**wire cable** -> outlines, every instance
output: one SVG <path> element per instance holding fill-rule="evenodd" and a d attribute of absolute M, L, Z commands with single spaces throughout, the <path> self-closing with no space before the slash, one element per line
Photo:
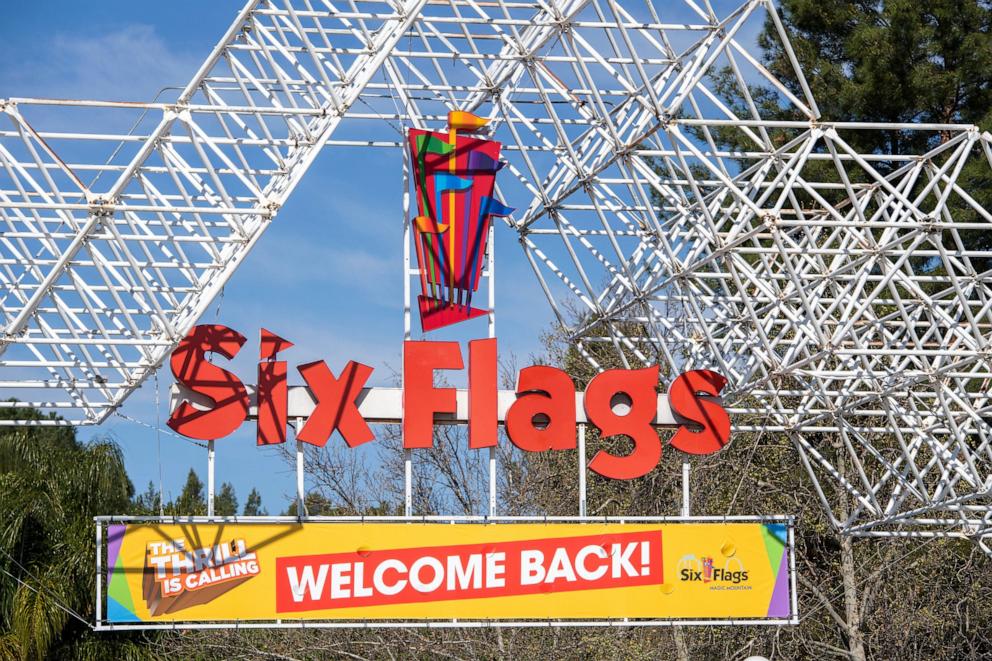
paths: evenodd
<path fill-rule="evenodd" d="M 0 566 L 0 571 L 31 591 L 37 594 L 43 594 L 42 589 L 52 600 L 55 605 L 91 629 L 94 629 L 93 624 L 88 621 L 69 607 L 61 603 L 53 593 L 43 588 L 36 588 L 21 579 L 8 571 L 5 567 Z M 40 584 L 42 582 L 5 551 L 0 548 L 0 552 L 25 573 Z"/>
<path fill-rule="evenodd" d="M 136 419 L 118 411 L 115 411 L 115 415 L 125 420 L 153 430 L 160 431 L 176 438 L 200 447 L 206 449 L 207 445 L 186 437 L 179 435 L 167 430 L 161 429 L 149 424 Z"/>
<path fill-rule="evenodd" d="M 156 426 L 155 431 L 156 435 L 157 455 L 159 485 L 159 512 L 160 516 L 164 516 L 163 468 L 162 464 L 161 445 L 160 397 L 160 386 L 157 369 L 154 373 L 155 395 Z"/>

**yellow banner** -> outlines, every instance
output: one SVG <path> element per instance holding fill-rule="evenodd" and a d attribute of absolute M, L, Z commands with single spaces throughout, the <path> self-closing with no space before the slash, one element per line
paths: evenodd
<path fill-rule="evenodd" d="M 786 523 L 482 523 L 318 523 L 166 525 L 155 523 L 110 524 L 107 529 L 106 623 L 340 620 L 640 619 L 792 619 L 789 532 Z"/>

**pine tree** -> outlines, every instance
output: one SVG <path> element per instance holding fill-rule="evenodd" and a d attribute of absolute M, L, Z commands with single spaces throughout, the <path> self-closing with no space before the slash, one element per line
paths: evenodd
<path fill-rule="evenodd" d="M 779 11 L 802 70 L 825 121 L 954 124 L 975 124 L 982 130 L 992 130 L 992 3 L 988 0 L 887 0 L 876 2 L 841 0 L 781 0 Z M 951 132 L 892 130 L 843 131 L 843 138 L 862 153 L 894 154 L 923 153 L 951 139 Z M 802 89 L 770 17 L 759 37 L 765 65 L 801 99 Z M 976 145 L 956 181 L 984 209 L 992 209 L 992 181 L 987 160 Z M 752 90 L 766 118 L 805 119 L 778 106 L 778 97 L 770 89 Z M 951 195 L 946 203 L 951 216 L 957 223 L 982 223 L 984 218 L 958 195 Z M 992 251 L 992 231 L 962 228 L 958 233 L 966 249 Z M 826 160 L 804 166 L 804 176 L 830 182 L 837 176 L 833 165 Z M 718 85 L 726 101 L 741 108 L 739 92 L 730 85 L 727 71 Z M 980 273 L 992 268 L 992 257 L 970 257 L 973 268 Z M 883 175 L 904 163 L 877 161 L 873 164 Z M 725 147 L 745 147 L 730 132 L 722 132 Z M 917 267 L 929 272 L 940 272 L 939 264 L 920 260 Z M 958 249 L 949 233 L 942 242 L 949 251 Z M 846 173 L 853 182 L 864 179 L 855 167 Z"/>
<path fill-rule="evenodd" d="M 252 488 L 252 489 L 248 496 L 244 507 L 243 514 L 245 516 L 263 516 L 267 515 L 267 511 L 262 506 L 261 497 L 256 488 Z"/>
<path fill-rule="evenodd" d="M 304 503 L 306 510 L 306 514 L 310 516 L 333 516 L 341 514 L 340 509 L 334 506 L 329 499 L 317 492 L 310 492 L 305 495 Z M 289 505 L 284 515 L 289 516 L 298 516 L 298 510 L 297 501 L 294 499 Z"/>
<path fill-rule="evenodd" d="M 238 511 L 238 500 L 233 485 L 228 482 L 224 482 L 221 487 L 220 492 L 215 496 L 214 507 L 214 513 L 218 516 L 235 516 Z"/>
<path fill-rule="evenodd" d="M 853 2 L 849 0 L 780 0 L 780 12 L 803 71 L 825 120 L 835 121 L 973 123 L 992 128 L 992 4 L 987 0 L 887 0 L 880 2 Z M 802 91 L 770 19 L 759 39 L 767 67 L 799 95 Z M 897 131 L 863 131 L 857 137 L 869 146 L 898 151 L 928 138 L 924 134 Z"/>
<path fill-rule="evenodd" d="M 145 491 L 136 497 L 134 505 L 136 513 L 146 515 L 154 515 L 156 516 L 160 514 L 160 494 L 158 489 L 153 482 L 150 480 Z"/>
<path fill-rule="evenodd" d="M 204 485 L 192 467 L 188 474 L 186 482 L 177 500 L 173 503 L 171 508 L 173 513 L 186 516 L 206 514 L 206 502 L 204 496 Z"/>

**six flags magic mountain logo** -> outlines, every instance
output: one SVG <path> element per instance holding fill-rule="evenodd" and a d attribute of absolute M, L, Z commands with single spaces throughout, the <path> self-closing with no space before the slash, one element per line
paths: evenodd
<path fill-rule="evenodd" d="M 720 584 L 740 585 L 748 580 L 749 574 L 740 558 L 726 557 L 722 568 L 714 566 L 714 557 L 704 555 L 698 557 L 692 554 L 687 554 L 680 559 L 677 565 L 677 574 L 681 582 L 696 582 Z M 742 585 L 740 589 L 750 589 Z"/>
<path fill-rule="evenodd" d="M 499 160 L 501 143 L 459 133 L 472 133 L 484 128 L 490 120 L 463 111 L 451 111 L 448 115 L 448 133 L 411 129 L 408 134 L 418 214 L 414 221 L 414 238 L 422 291 L 418 298 L 422 328 L 425 332 L 487 314 L 487 310 L 471 307 L 473 294 L 477 291 L 487 248 L 487 238 L 492 217 L 507 217 L 513 210 L 494 197 L 495 175 L 505 165 Z"/>

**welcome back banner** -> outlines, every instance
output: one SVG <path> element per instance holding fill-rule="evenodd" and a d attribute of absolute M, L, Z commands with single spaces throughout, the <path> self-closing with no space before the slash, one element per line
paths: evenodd
<path fill-rule="evenodd" d="M 321 620 L 488 620 L 557 619 L 794 620 L 788 526 L 784 523 L 541 523 L 454 524 L 446 523 L 257 523 L 168 525 L 154 523 L 112 524 L 107 527 L 105 624 L 139 625 L 147 623 Z"/>

